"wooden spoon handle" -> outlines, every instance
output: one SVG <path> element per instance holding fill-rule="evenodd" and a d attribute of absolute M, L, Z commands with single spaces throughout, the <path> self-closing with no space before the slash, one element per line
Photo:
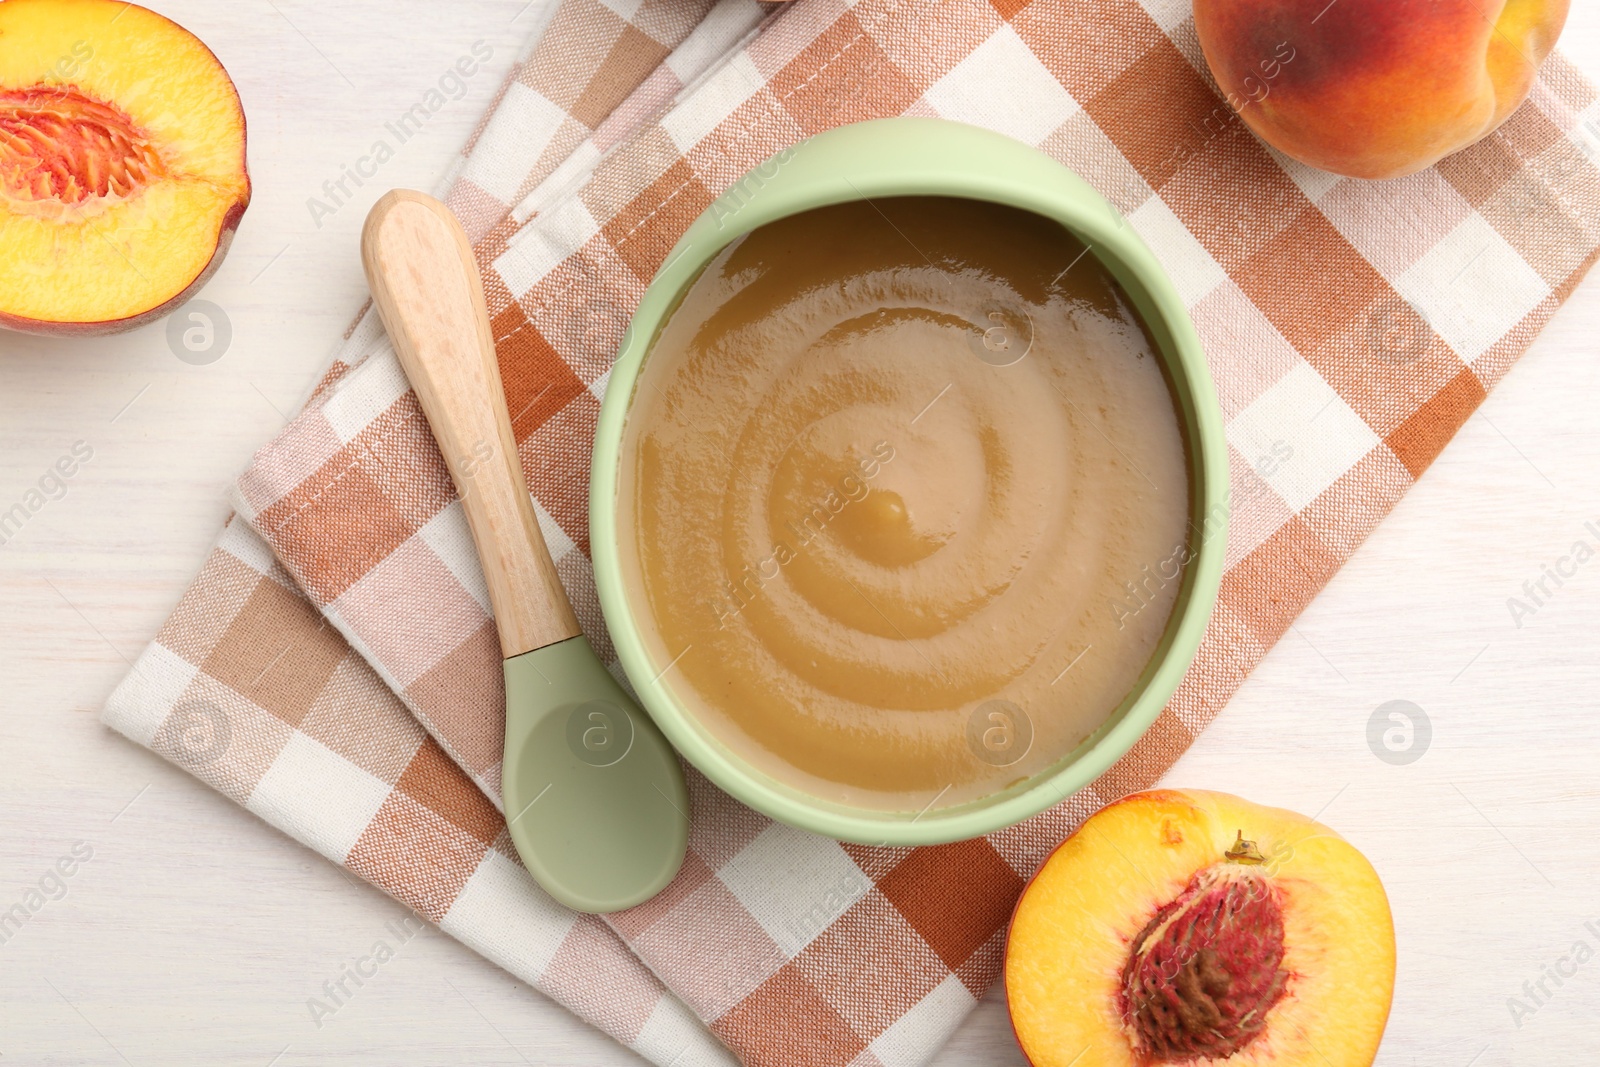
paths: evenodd
<path fill-rule="evenodd" d="M 392 190 L 376 203 L 366 219 L 362 239 L 362 258 L 375 304 L 447 463 L 463 505 L 481 562 L 505 658 L 578 636 L 581 632 L 548 552 L 521 471 L 506 405 L 479 273 L 467 237 L 450 211 L 439 201 L 411 190 Z"/>

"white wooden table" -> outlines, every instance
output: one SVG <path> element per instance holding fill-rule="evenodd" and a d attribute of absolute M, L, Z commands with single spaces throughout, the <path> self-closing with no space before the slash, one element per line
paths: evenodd
<path fill-rule="evenodd" d="M 0 947 L 0 1064 L 242 1065 L 617 1064 L 637 1058 L 433 929 L 413 939 L 335 1016 L 315 1026 L 305 1003 L 404 911 L 177 769 L 99 726 L 97 710 L 189 582 L 225 514 L 224 487 L 300 401 L 365 295 L 356 239 L 367 206 L 387 186 L 430 187 L 475 123 L 546 0 L 350 0 L 335 7 L 302 0 L 159 0 L 154 5 L 207 40 L 235 77 L 249 114 L 254 200 L 226 264 L 202 294 L 229 316 L 233 341 L 220 361 L 192 366 L 173 357 L 160 324 L 117 338 L 69 341 L 0 336 L 0 511 L 81 439 L 94 457 L 0 552 L 0 911 L 12 905 L 76 847 L 93 855 L 63 882 L 67 891 Z M 1401 958 L 1396 1000 L 1380 1063 L 1450 1067 L 1594 1063 L 1600 1051 L 1600 672 L 1600 562 L 1588 562 L 1518 628 L 1506 604 L 1599 521 L 1600 275 L 1590 278 L 1392 516 L 1326 590 L 1170 775 L 1169 783 L 1228 790 L 1321 816 L 1368 853 L 1387 883 L 1397 922 Z M 335 215 L 314 220 L 306 204 L 480 39 L 493 59 Z M 1366 743 L 1369 716 L 1391 699 L 1415 702 L 1433 726 L 1427 752 L 1406 766 L 1380 761 Z M 1021 1063 L 999 997 L 991 995 L 938 1059 L 941 1065 Z M 1585 71 L 1600 77 L 1600 8 L 1575 3 L 1563 46 Z"/>

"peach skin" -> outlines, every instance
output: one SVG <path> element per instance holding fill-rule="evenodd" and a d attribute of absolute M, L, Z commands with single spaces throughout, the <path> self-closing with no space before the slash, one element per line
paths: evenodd
<path fill-rule="evenodd" d="M 1397 177 L 1420 170 L 1486 136 L 1504 122 L 1528 94 L 1538 67 L 1553 47 L 1567 16 L 1568 0 L 1194 0 L 1197 35 L 1212 72 L 1231 105 L 1264 141 L 1297 160 L 1335 173 L 1370 179 Z"/>

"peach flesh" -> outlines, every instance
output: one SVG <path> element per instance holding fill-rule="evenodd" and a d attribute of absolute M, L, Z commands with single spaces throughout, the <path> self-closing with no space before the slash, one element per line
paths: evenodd
<path fill-rule="evenodd" d="M 1201 1067 L 1372 1067 L 1388 1016 L 1396 973 L 1394 927 L 1382 884 L 1365 856 L 1328 827 L 1298 814 L 1210 791 L 1159 789 L 1126 796 L 1089 817 L 1040 867 L 1019 899 L 1006 943 L 1005 988 L 1014 1031 L 1027 1060 L 1036 1067 Z M 1212 1023 L 1222 1040 L 1210 1040 Z"/>
<path fill-rule="evenodd" d="M 138 326 L 160 317 L 187 299 L 218 266 L 251 196 L 245 153 L 245 120 L 237 92 L 214 54 L 200 40 L 170 20 L 124 0 L 5 0 L 0 3 L 0 263 L 13 265 L 0 279 L 0 327 L 36 334 L 104 334 Z"/>

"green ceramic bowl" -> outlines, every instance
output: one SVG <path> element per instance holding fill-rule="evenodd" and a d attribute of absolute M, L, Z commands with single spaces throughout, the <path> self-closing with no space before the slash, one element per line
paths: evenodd
<path fill-rule="evenodd" d="M 1188 669 L 1212 610 L 1222 573 L 1229 479 L 1222 419 L 1198 337 L 1175 287 L 1149 249 L 1111 205 L 1078 176 L 1031 147 L 981 128 L 934 119 L 892 118 L 833 129 L 777 154 L 741 179 L 694 222 L 657 271 L 626 333 L 604 397 L 594 451 L 590 505 L 592 551 L 600 601 L 623 666 L 643 704 L 670 742 L 707 777 L 742 802 L 782 822 L 842 840 L 875 844 L 914 845 L 955 841 L 988 833 L 1040 812 L 1093 781 L 1134 745 L 1155 720 Z M 810 796 L 775 780 L 740 757 L 699 723 L 659 676 L 640 634 L 645 605 L 630 600 L 622 580 L 621 543 L 632 531 L 620 529 L 617 491 L 623 427 L 642 365 L 661 326 L 705 266 L 730 242 L 775 219 L 838 202 L 908 195 L 959 196 L 1014 206 L 1057 221 L 1084 241 L 1123 287 L 1155 339 L 1169 369 L 1190 456 L 1193 552 L 1165 638 L 1133 692 L 1100 730 L 1047 770 L 998 793 L 960 806 L 903 814 L 851 807 Z"/>

